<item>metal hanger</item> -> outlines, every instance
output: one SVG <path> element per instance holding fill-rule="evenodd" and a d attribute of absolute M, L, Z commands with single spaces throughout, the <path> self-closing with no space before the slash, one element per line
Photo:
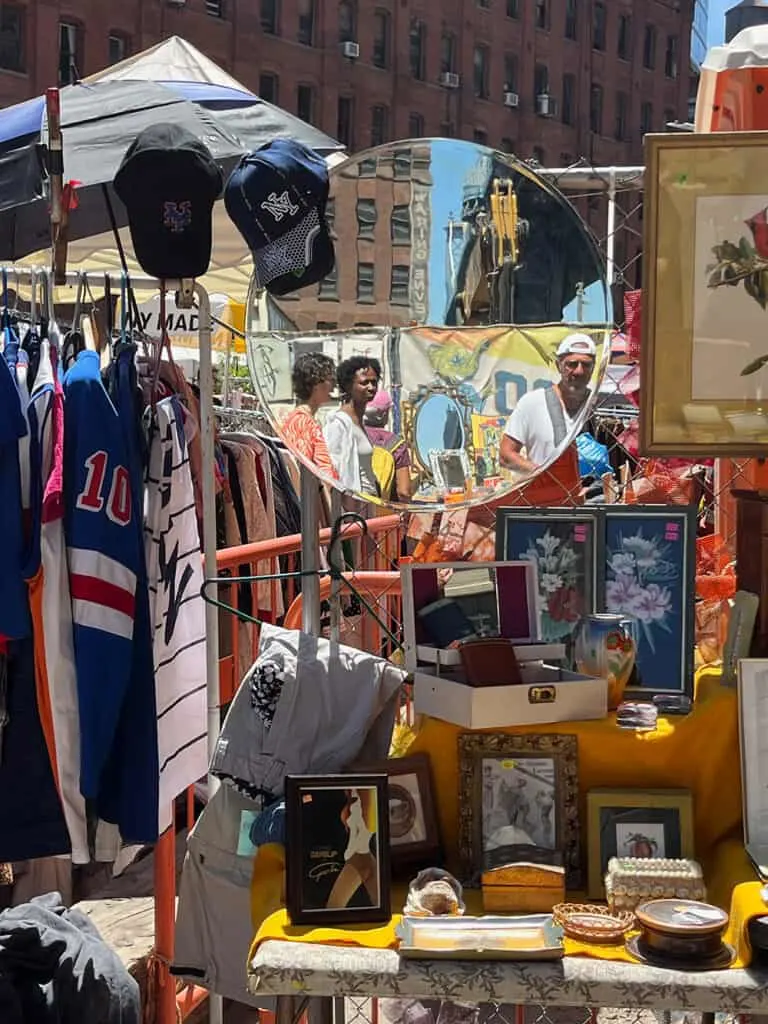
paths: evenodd
<path fill-rule="evenodd" d="M 264 624 L 263 620 L 253 616 L 207 593 L 207 587 L 214 585 L 232 585 L 242 583 L 254 583 L 270 580 L 281 580 L 311 577 L 315 576 L 322 577 L 327 576 L 345 586 L 374 619 L 395 647 L 400 647 L 400 641 L 392 632 L 369 601 L 358 591 L 353 582 L 354 572 L 345 572 L 342 564 L 337 560 L 340 545 L 343 539 L 343 527 L 348 523 L 356 523 L 360 525 L 363 537 L 368 533 L 367 522 L 358 513 L 344 512 L 334 521 L 327 550 L 328 570 L 300 570 L 288 572 L 242 576 L 218 576 L 205 579 L 201 589 L 201 595 L 206 602 L 219 609 L 232 613 L 241 621 L 259 626 Z"/>

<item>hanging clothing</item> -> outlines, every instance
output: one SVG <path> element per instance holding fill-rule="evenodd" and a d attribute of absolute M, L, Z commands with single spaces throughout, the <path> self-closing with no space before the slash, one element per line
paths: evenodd
<path fill-rule="evenodd" d="M 24 538 L 22 515 L 22 494 L 19 452 L 19 441 L 27 436 L 28 430 L 14 373 L 5 358 L 0 358 L 0 496 L 0 535 L 2 539 L 2 564 L 0 568 L 0 637 L 19 638 L 30 636 L 31 622 L 26 593 L 26 585 L 23 574 Z"/>
<path fill-rule="evenodd" d="M 55 784 L 37 707 L 35 684 L 34 649 L 32 638 L 8 643 L 6 672 L 8 722 L 2 732 L 2 756 L 0 760 L 0 862 L 13 862 L 70 853 L 70 841 Z"/>
<path fill-rule="evenodd" d="M 145 579 L 141 521 L 142 507 L 134 499 L 130 462 L 121 418 L 101 382 L 98 353 L 89 350 L 81 352 L 65 377 L 65 533 L 67 544 L 81 733 L 80 789 L 86 799 L 96 800 L 100 816 L 119 825 L 125 841 L 153 841 L 157 836 L 157 774 L 154 693 L 150 662 L 148 679 L 136 679 L 136 653 L 151 645 L 148 617 L 137 620 L 137 605 L 142 606 L 141 584 Z M 150 720 L 150 729 L 131 733 L 126 730 L 126 712 L 136 698 L 141 699 L 150 685 L 152 698 L 142 717 Z M 155 800 L 141 784 L 147 775 L 155 775 Z M 132 775 L 135 766 L 143 770 L 138 778 Z M 143 820 L 144 828 L 136 829 L 137 818 Z M 144 585 L 144 602 L 149 605 Z"/>
<path fill-rule="evenodd" d="M 159 769 L 159 829 L 161 833 L 172 824 L 171 806 L 174 798 L 207 773 L 207 712 L 204 603 L 201 594 L 203 575 L 194 496 L 182 409 L 175 396 L 162 401 L 148 414 L 150 443 L 146 501 L 145 545 L 153 640 Z"/>
<path fill-rule="evenodd" d="M 117 724 L 116 737 L 104 775 L 97 805 L 101 816 L 118 824 L 124 843 L 153 843 L 158 834 L 159 764 L 158 758 L 152 632 L 144 539 L 144 484 L 147 448 L 143 425 L 144 399 L 138 384 L 135 359 L 137 349 L 133 343 L 120 342 L 107 375 L 107 386 L 120 426 L 130 482 L 131 507 L 135 512 L 126 525 L 137 545 L 137 577 L 134 630 L 131 651 L 131 679 Z"/>

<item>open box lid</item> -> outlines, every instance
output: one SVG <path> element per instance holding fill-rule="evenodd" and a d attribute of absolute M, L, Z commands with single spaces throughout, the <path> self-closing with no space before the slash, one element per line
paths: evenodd
<path fill-rule="evenodd" d="M 539 645 L 541 640 L 541 611 L 536 563 L 520 561 L 421 563 L 401 563 L 406 670 L 413 673 L 420 663 L 443 664 L 459 664 L 458 650 L 448 647 L 452 641 L 475 635 L 500 635 L 519 645 Z M 536 652 L 536 657 L 558 657 L 564 655 L 547 645 Z"/>

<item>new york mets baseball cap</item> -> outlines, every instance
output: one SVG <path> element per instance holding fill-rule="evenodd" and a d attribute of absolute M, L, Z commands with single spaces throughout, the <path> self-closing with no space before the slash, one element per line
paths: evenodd
<path fill-rule="evenodd" d="M 143 130 L 128 148 L 114 179 L 114 188 L 127 210 L 130 232 L 136 258 L 146 274 L 160 279 L 199 278 L 207 272 L 211 258 L 213 205 L 222 192 L 223 174 L 206 145 L 184 127 L 170 123 L 160 123 Z"/>
<path fill-rule="evenodd" d="M 334 248 L 325 219 L 329 188 L 328 168 L 323 158 L 302 144 L 288 139 L 277 139 L 245 156 L 229 178 L 224 197 L 227 213 L 243 237 L 253 256 L 255 273 L 260 284 L 274 295 L 283 295 L 317 282 L 330 274 L 335 264 Z"/>

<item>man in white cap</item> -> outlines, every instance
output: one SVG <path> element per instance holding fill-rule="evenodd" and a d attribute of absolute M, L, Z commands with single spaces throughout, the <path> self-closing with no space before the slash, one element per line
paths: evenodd
<path fill-rule="evenodd" d="M 587 334 L 575 333 L 567 336 L 556 349 L 556 361 L 561 379 L 551 387 L 537 388 L 524 394 L 519 400 L 506 425 L 500 449 L 500 457 L 503 465 L 518 472 L 529 473 L 545 463 L 560 449 L 573 430 L 590 394 L 589 385 L 596 361 L 596 346 Z"/>

